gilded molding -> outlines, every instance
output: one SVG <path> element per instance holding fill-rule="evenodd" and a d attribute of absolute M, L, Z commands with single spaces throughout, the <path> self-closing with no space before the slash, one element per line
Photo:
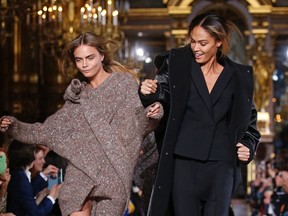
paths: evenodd
<path fill-rule="evenodd" d="M 191 14 L 192 8 L 191 6 L 169 6 L 168 9 L 168 13 L 171 14 L 177 14 L 186 15 Z"/>

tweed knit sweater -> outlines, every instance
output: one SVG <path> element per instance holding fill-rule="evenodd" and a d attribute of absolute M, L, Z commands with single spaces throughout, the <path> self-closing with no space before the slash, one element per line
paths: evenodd
<path fill-rule="evenodd" d="M 59 194 L 59 201 L 61 210 L 63 216 L 67 216 L 72 212 L 79 211 L 86 198 L 93 199 L 92 215 L 103 216 L 122 216 L 128 202 L 130 193 L 133 171 L 138 157 L 141 144 L 145 135 L 155 129 L 162 114 L 156 119 L 147 118 L 137 92 L 138 85 L 134 78 L 127 73 L 122 73 L 114 72 L 97 88 L 92 88 L 87 84 L 76 79 L 73 80 L 66 90 L 64 97 L 66 101 L 63 107 L 54 114 L 47 118 L 44 123 L 38 123 L 30 124 L 22 122 L 13 117 L 9 117 L 12 123 L 7 132 L 14 138 L 25 143 L 36 144 L 45 144 L 59 154 L 69 160 L 64 183 Z"/>

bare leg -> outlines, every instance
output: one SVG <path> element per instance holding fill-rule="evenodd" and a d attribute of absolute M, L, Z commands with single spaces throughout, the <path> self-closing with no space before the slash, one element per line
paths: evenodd
<path fill-rule="evenodd" d="M 71 213 L 70 216 L 89 216 L 91 215 L 91 211 L 92 203 L 90 200 L 86 202 L 81 211 Z"/>

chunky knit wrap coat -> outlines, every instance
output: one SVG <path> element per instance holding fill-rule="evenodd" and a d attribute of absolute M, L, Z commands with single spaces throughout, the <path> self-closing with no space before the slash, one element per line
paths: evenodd
<path fill-rule="evenodd" d="M 153 119 L 146 117 L 146 112 L 141 103 L 138 94 L 138 85 L 135 79 L 128 73 L 113 72 L 98 88 L 92 88 L 84 82 L 74 79 L 68 87 L 64 96 L 65 102 L 64 106 L 55 113 L 49 117 L 42 123 L 38 123 L 30 124 L 22 122 L 13 117 L 8 116 L 12 123 L 7 132 L 14 138 L 25 143 L 36 144 L 45 144 L 59 154 L 69 160 L 69 164 L 66 171 L 64 182 L 59 195 L 59 201 L 61 210 L 63 216 L 67 216 L 72 212 L 79 211 L 84 203 L 85 199 L 89 198 L 93 200 L 92 215 L 118 216 L 123 215 L 129 199 L 133 174 L 133 170 L 139 155 L 140 146 L 144 136 L 156 128 L 157 124 L 163 113 Z"/>

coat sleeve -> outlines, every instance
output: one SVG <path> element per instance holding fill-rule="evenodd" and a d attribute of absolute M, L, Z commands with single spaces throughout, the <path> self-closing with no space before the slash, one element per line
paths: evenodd
<path fill-rule="evenodd" d="M 120 128 L 126 128 L 123 132 L 127 137 L 131 137 L 131 130 L 136 130 L 137 132 L 142 134 L 143 138 L 148 134 L 154 130 L 155 130 L 159 123 L 163 115 L 163 108 L 161 104 L 160 105 L 161 110 L 159 114 L 155 117 L 151 118 L 147 117 L 146 115 L 149 109 L 154 103 L 145 108 L 143 106 L 140 101 L 138 96 L 137 91 L 138 86 L 136 80 L 126 79 L 126 88 L 122 92 L 126 95 L 122 105 L 118 107 L 118 110 L 116 116 L 120 117 L 122 119 Z M 132 125 L 136 127 L 133 128 L 127 128 Z M 132 124 L 128 121 L 134 122 Z"/>
<path fill-rule="evenodd" d="M 259 143 L 261 136 L 260 132 L 257 129 L 257 111 L 254 103 L 253 103 L 251 108 L 251 112 L 250 123 L 246 132 L 244 136 L 240 141 L 240 143 L 244 144 L 245 146 L 249 148 L 250 152 L 250 156 L 248 162 L 245 163 L 250 163 L 253 159 Z"/>
<path fill-rule="evenodd" d="M 168 71 L 169 55 L 169 51 L 159 55 L 155 57 L 154 62 L 155 65 L 157 69 L 157 73 L 155 79 L 158 81 L 157 86 L 157 90 L 154 94 L 144 95 L 140 92 L 140 87 L 139 90 L 139 95 L 142 103 L 144 107 L 146 107 L 157 101 L 161 103 L 162 104 L 164 108 L 164 112 L 166 112 L 169 110 L 170 102 L 169 78 Z"/>
<path fill-rule="evenodd" d="M 0 118 L 1 121 L 4 117 L 9 118 L 12 123 L 6 133 L 11 136 L 15 139 L 21 142 L 29 144 L 41 144 L 46 145 L 50 147 L 51 144 L 59 143 L 59 137 L 61 137 L 57 131 L 57 128 L 63 124 L 63 122 L 68 122 L 73 117 L 69 111 L 72 105 L 76 106 L 79 104 L 80 94 L 85 83 L 81 83 L 78 79 L 73 79 L 70 85 L 68 86 L 64 95 L 64 98 L 66 101 L 62 108 L 53 114 L 46 118 L 46 120 L 42 123 L 39 122 L 35 123 L 27 123 L 20 121 L 14 117 L 10 116 L 4 116 Z"/>
<path fill-rule="evenodd" d="M 69 101 L 64 104 L 64 106 L 55 113 L 50 116 L 42 123 L 39 122 L 35 123 L 27 123 L 23 122 L 12 116 L 4 116 L 0 118 L 0 120 L 3 118 L 9 118 L 12 123 L 7 131 L 8 135 L 21 142 L 29 144 L 42 144 L 51 147 L 51 144 L 58 142 L 59 137 L 55 135 L 56 129 L 62 122 L 68 121 L 71 116 L 69 116 L 68 107 L 70 103 Z"/>
<path fill-rule="evenodd" d="M 38 175 L 31 179 L 31 184 L 33 189 L 33 193 L 35 197 L 39 192 L 48 187 L 48 183 L 39 173 Z"/>

